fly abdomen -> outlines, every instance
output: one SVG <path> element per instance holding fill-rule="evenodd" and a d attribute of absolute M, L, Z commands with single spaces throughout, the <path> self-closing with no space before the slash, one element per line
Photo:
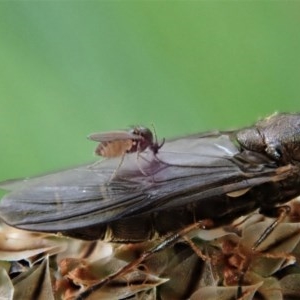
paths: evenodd
<path fill-rule="evenodd" d="M 123 155 L 129 151 L 132 147 L 133 141 L 129 139 L 127 140 L 121 140 L 109 142 L 103 142 L 99 144 L 95 151 L 96 154 L 103 157 L 110 158 L 119 157 Z"/>

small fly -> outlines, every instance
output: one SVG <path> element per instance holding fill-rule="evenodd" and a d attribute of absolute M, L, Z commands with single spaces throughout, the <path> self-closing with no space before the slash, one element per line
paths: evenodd
<path fill-rule="evenodd" d="M 100 143 L 95 150 L 95 154 L 106 158 L 110 158 L 121 157 L 121 160 L 116 170 L 113 172 L 112 179 L 122 164 L 126 154 L 133 153 L 137 153 L 139 159 L 139 154 L 146 150 L 148 148 L 156 155 L 161 147 L 162 147 L 165 141 L 164 138 L 160 145 L 157 141 L 156 135 L 154 130 L 154 137 L 152 132 L 149 128 L 138 126 L 136 126 L 127 131 L 123 130 L 119 131 L 114 131 L 99 133 L 94 133 L 88 136 L 89 139 Z M 140 171 L 145 175 L 148 175 L 143 171 L 140 167 Z M 155 141 L 153 140 L 155 135 Z"/>

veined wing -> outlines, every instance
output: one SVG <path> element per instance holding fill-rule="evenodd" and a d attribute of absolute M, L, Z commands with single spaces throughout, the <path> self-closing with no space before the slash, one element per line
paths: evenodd
<path fill-rule="evenodd" d="M 267 166 L 263 163 L 252 166 L 247 172 L 247 166 L 243 169 L 234 158 L 240 151 L 230 139 L 228 135 L 214 134 L 208 137 L 192 138 L 182 138 L 165 143 L 156 156 L 152 151 L 144 151 L 138 161 L 135 154 L 127 155 L 115 178 L 110 182 L 111 175 L 118 165 L 120 159 L 108 159 L 100 164 L 84 166 L 11 184 L 3 184 L 2 187 L 12 191 L 2 198 L 0 206 L 0 216 L 6 223 L 23 229 L 52 232 L 78 230 L 85 227 L 110 223 L 121 218 L 129 218 L 138 216 L 142 214 L 149 214 L 163 210 L 184 207 L 212 196 L 219 196 L 236 191 L 249 188 L 271 180 L 276 174 L 276 168 Z"/>
<path fill-rule="evenodd" d="M 124 131 L 110 131 L 112 132 L 94 133 L 89 135 L 88 138 L 91 140 L 99 142 L 109 142 L 118 140 L 122 140 L 135 139 L 140 140 L 144 138 L 140 135 L 139 135 Z"/>

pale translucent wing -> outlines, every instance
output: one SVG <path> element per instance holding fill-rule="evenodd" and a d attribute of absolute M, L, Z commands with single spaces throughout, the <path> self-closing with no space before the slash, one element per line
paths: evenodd
<path fill-rule="evenodd" d="M 123 131 L 110 131 L 112 132 L 94 133 L 89 135 L 88 138 L 88 139 L 99 142 L 109 142 L 119 140 L 125 140 L 132 139 L 139 140 L 143 139 L 143 137 L 139 135 L 134 134 L 129 132 Z"/>

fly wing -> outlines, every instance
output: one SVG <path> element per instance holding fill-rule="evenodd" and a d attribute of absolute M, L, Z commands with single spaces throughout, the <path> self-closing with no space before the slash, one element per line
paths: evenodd
<path fill-rule="evenodd" d="M 11 190 L 2 200 L 0 206 L 0 216 L 6 223 L 22 229 L 52 232 L 79 230 L 84 227 L 98 225 L 105 225 L 112 221 L 135 216 L 160 210 L 187 205 L 213 195 L 220 195 L 247 188 L 264 181 L 271 180 L 269 175 L 275 173 L 274 168 L 268 168 L 262 164 L 254 167 L 248 172 L 242 171 L 233 158 L 240 152 L 227 135 L 215 134 L 209 137 L 180 139 L 165 143 L 156 156 L 152 151 L 145 151 L 137 158 L 136 154 L 126 155 L 123 163 L 119 169 L 115 178 L 110 182 L 111 175 L 119 165 L 119 159 L 108 159 L 100 164 L 88 165 L 19 182 L 1 184 L 3 188 Z"/>
<path fill-rule="evenodd" d="M 125 131 L 110 131 L 112 132 L 94 133 L 89 135 L 88 138 L 88 139 L 99 142 L 109 142 L 119 140 L 137 139 L 139 140 L 143 139 L 142 136 L 138 135 Z"/>

